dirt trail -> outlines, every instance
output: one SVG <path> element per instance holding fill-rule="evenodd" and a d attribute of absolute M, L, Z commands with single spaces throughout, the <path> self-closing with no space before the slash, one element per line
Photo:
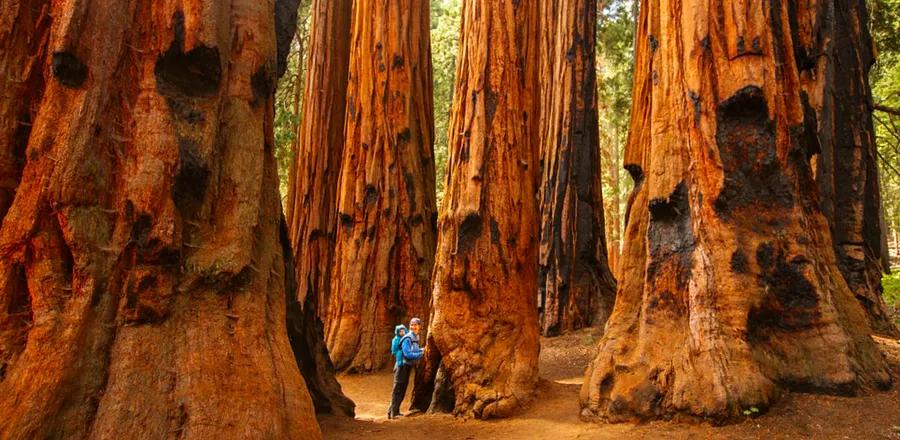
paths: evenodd
<path fill-rule="evenodd" d="M 710 438 L 743 439 L 754 438 L 777 439 L 813 438 L 818 439 L 900 439 L 900 383 L 893 390 L 859 398 L 848 398 L 803 394 L 790 394 L 763 416 L 723 427 L 666 422 L 639 424 L 599 424 L 582 422 L 579 418 L 578 393 L 584 368 L 593 355 L 597 335 L 585 331 L 557 338 L 543 339 L 540 366 L 542 379 L 535 399 L 523 413 L 511 419 L 489 421 L 465 420 L 446 415 L 430 415 L 418 414 L 392 421 L 385 419 L 391 388 L 391 372 L 362 376 L 343 376 L 339 378 L 345 392 L 357 405 L 357 420 L 326 418 L 320 421 L 326 439 L 422 439 L 426 440 L 511 439 L 703 439 Z M 878 339 L 892 366 L 896 382 L 900 382 L 900 341 Z M 408 407 L 408 397 L 403 406 L 404 410 Z"/>

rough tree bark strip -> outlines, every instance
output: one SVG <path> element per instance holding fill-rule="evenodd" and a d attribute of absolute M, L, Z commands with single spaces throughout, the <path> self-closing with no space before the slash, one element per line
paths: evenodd
<path fill-rule="evenodd" d="M 343 134 L 350 46 L 349 31 L 353 0 L 314 0 L 311 12 L 312 25 L 303 104 L 303 115 L 293 162 L 286 211 L 292 247 L 295 255 L 299 302 L 303 305 L 311 295 L 319 317 L 325 319 L 337 221 L 336 204 L 336 192 L 343 147 Z"/>
<path fill-rule="evenodd" d="M 298 134 L 294 158 L 291 166 L 286 215 L 296 275 L 295 299 L 288 299 L 289 306 L 297 303 L 298 309 L 288 308 L 288 326 L 295 353 L 302 357 L 299 362 L 318 413 L 334 413 L 353 416 L 355 404 L 344 396 L 333 374 L 334 369 L 325 344 L 322 319 L 326 305 L 333 255 L 336 221 L 336 190 L 340 167 L 349 58 L 349 32 L 352 0 L 314 0 L 311 8 L 312 22 L 306 78 L 303 95 L 303 116 Z"/>
<path fill-rule="evenodd" d="M 237 0 L 226 3 L 190 1 L 156 2 L 82 0 L 48 3 L 35 0 L 14 3 L 0 10 L 2 61 L 0 112 L 0 139 L 10 139 L 8 116 L 28 119 L 23 132 L 18 132 L 21 172 L 12 173 L 15 191 L 0 227 L 0 376 L 0 432 L 4 438 L 210 438 L 320 438 L 311 401 L 291 351 L 285 328 L 284 258 L 278 238 L 280 210 L 272 145 L 273 91 L 277 66 L 274 3 Z M 18 78 L 27 78 L 27 89 L 18 88 Z"/>
<path fill-rule="evenodd" d="M 435 267 L 433 309 L 424 373 L 418 378 L 414 407 L 427 409 L 439 362 L 455 396 L 455 413 L 483 418 L 508 416 L 530 398 L 537 381 L 538 337 L 536 269 L 538 252 L 538 215 L 536 197 L 538 179 L 536 102 L 539 43 L 536 30 L 538 2 L 511 0 L 468 0 L 463 2 L 461 39 L 451 124 L 448 186 L 439 223 L 439 241 Z"/>
<path fill-rule="evenodd" d="M 882 227 L 883 218 L 874 130 L 871 113 L 871 92 L 868 80 L 869 69 L 875 60 L 874 48 L 868 29 L 868 14 L 864 0 L 828 2 L 834 7 L 819 8 L 816 15 L 797 14 L 798 26 L 812 28 L 811 39 L 798 41 L 797 49 L 804 91 L 818 123 L 817 137 L 822 151 L 816 159 L 816 177 L 821 197 L 821 207 L 830 224 L 839 267 L 847 283 L 865 309 L 873 332 L 889 335 L 899 335 L 888 314 L 882 297 L 881 274 L 884 269 L 882 257 L 886 250 L 886 232 Z"/>
<path fill-rule="evenodd" d="M 641 5 L 636 64 L 634 105 L 626 165 L 637 183 L 630 205 L 618 298 L 597 355 L 587 371 L 581 395 L 585 416 L 597 415 L 613 421 L 663 417 L 681 414 L 717 421 L 736 416 L 749 407 L 767 408 L 784 388 L 850 395 L 891 383 L 883 358 L 871 339 L 865 315 L 838 270 L 827 222 L 819 208 L 808 159 L 815 148 L 815 123 L 804 108 L 795 43 L 807 37 L 808 28 L 792 26 L 793 11 L 816 9 L 802 1 L 751 2 L 695 0 L 649 0 Z"/>
<path fill-rule="evenodd" d="M 540 292 L 542 334 L 552 336 L 570 330 L 591 326 L 602 326 L 611 312 L 615 298 L 615 281 L 608 267 L 605 235 L 597 109 L 595 55 L 596 29 L 596 0 L 554 0 L 541 3 L 549 9 L 542 12 L 542 66 L 549 65 L 549 73 L 541 76 L 541 156 L 542 170 L 541 193 L 541 234 L 538 287 Z"/>
<path fill-rule="evenodd" d="M 428 3 L 417 0 L 356 0 L 354 4 L 344 152 L 338 191 L 338 210 L 339 220 L 326 332 L 331 357 L 339 370 L 370 371 L 384 366 L 390 359 L 389 349 L 395 325 L 414 316 L 427 316 L 430 299 L 430 278 L 433 265 L 436 238 L 435 175 L 432 145 L 433 137 L 432 90 Z"/>

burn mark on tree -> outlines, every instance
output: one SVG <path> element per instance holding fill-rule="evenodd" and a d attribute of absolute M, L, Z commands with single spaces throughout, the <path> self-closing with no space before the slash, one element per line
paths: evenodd
<path fill-rule="evenodd" d="M 658 49 L 659 45 L 658 39 L 654 35 L 650 34 L 648 38 L 649 44 L 650 47 L 652 52 L 654 52 Z"/>
<path fill-rule="evenodd" d="M 378 191 L 375 186 L 371 184 L 367 184 L 365 188 L 365 192 L 364 201 L 366 205 L 370 205 L 378 201 Z"/>
<path fill-rule="evenodd" d="M 404 186 L 406 193 L 407 198 L 406 200 L 409 204 L 409 212 L 416 212 L 416 201 L 415 180 L 412 174 L 406 171 L 402 173 L 404 181 Z"/>
<path fill-rule="evenodd" d="M 171 97 L 166 97 L 167 104 L 173 115 L 186 122 L 193 125 L 201 123 L 205 120 L 203 113 L 193 107 L 188 100 L 175 99 Z"/>
<path fill-rule="evenodd" d="M 158 58 L 154 69 L 158 91 L 163 95 L 170 96 L 207 97 L 214 96 L 218 91 L 221 80 L 222 72 L 220 57 L 218 49 L 201 44 L 184 53 L 185 35 L 183 11 L 177 11 L 173 17 L 174 37 L 169 49 Z"/>
<path fill-rule="evenodd" d="M 171 296 L 171 290 L 167 291 L 161 284 L 159 280 L 159 275 L 154 268 L 143 267 L 134 269 L 129 273 L 125 288 L 125 300 L 120 315 L 124 321 L 130 324 L 154 324 L 163 322 L 169 316 L 169 300 Z"/>
<path fill-rule="evenodd" d="M 694 247 L 694 239 L 691 222 L 691 215 L 689 206 L 687 185 L 682 180 L 668 197 L 664 199 L 654 199 L 649 202 L 650 222 L 648 233 L 648 239 L 650 251 L 650 261 L 647 268 L 647 278 L 653 283 L 661 271 L 674 271 L 679 290 L 685 288 L 692 266 L 692 255 Z"/>
<path fill-rule="evenodd" d="M 184 215 L 190 216 L 198 210 L 202 205 L 208 185 L 209 170 L 205 160 L 201 157 L 196 144 L 192 141 L 185 139 L 179 139 L 179 168 L 172 191 L 172 196 L 177 209 Z"/>
<path fill-rule="evenodd" d="M 735 210 L 755 205 L 776 206 L 787 208 L 793 206 L 794 201 L 789 182 L 783 171 L 776 153 L 775 142 L 775 123 L 769 119 L 767 105 L 762 90 L 755 86 L 746 86 L 718 105 L 716 116 L 717 129 L 716 140 L 724 171 L 724 186 L 713 204 L 717 213 L 724 218 L 730 218 Z"/>
<path fill-rule="evenodd" d="M 795 145 L 802 150 L 807 162 L 816 154 L 821 153 L 821 147 L 817 133 L 818 127 L 816 112 L 810 104 L 808 95 L 805 91 L 801 91 L 800 96 L 804 114 L 804 120 L 802 128 L 798 134 Z"/>
<path fill-rule="evenodd" d="M 732 254 L 730 262 L 730 266 L 733 272 L 738 273 L 744 274 L 748 272 L 748 259 L 745 253 L 740 249 L 736 249 Z"/>
<path fill-rule="evenodd" d="M 60 84 L 69 88 L 78 88 L 85 82 L 88 72 L 87 66 L 78 59 L 73 53 L 66 51 L 59 51 L 53 53 L 51 57 L 51 70 L 54 76 Z"/>
<path fill-rule="evenodd" d="M 404 59 L 402 55 L 396 54 L 393 56 L 392 69 L 396 70 L 401 69 L 404 67 Z"/>
<path fill-rule="evenodd" d="M 478 213 L 472 212 L 467 215 L 461 223 L 458 230 L 457 239 L 457 253 L 466 253 L 473 249 L 477 240 L 481 235 L 483 227 L 482 217 Z"/>
<path fill-rule="evenodd" d="M 297 17 L 299 0 L 276 0 L 274 10 L 277 55 L 276 66 L 277 76 L 280 78 L 286 72 L 287 66 L 287 58 L 289 54 L 292 41 L 297 28 Z"/>
<path fill-rule="evenodd" d="M 692 103 L 694 112 L 693 111 L 694 119 L 694 127 L 699 127 L 701 113 L 701 109 L 700 96 L 694 91 L 689 91 L 688 95 Z"/>
<path fill-rule="evenodd" d="M 140 247 L 146 247 L 148 244 L 152 223 L 152 219 L 147 213 L 141 213 L 132 225 L 131 234 L 131 241 L 135 243 Z"/>
<path fill-rule="evenodd" d="M 485 107 L 486 123 L 488 127 L 492 126 L 493 118 L 494 118 L 499 101 L 499 97 L 489 86 L 485 85 L 484 100 L 485 98 Z"/>
<path fill-rule="evenodd" d="M 810 261 L 801 256 L 795 257 L 789 261 L 783 249 L 778 248 L 770 241 L 759 245 L 756 254 L 756 261 L 759 268 L 758 285 L 763 288 L 763 297 L 757 307 L 751 308 L 748 317 L 748 340 L 764 340 L 774 331 L 794 331 L 815 325 L 819 317 L 818 305 L 819 301 L 816 289 L 803 273 L 804 268 Z"/>
<path fill-rule="evenodd" d="M 490 220 L 490 226 L 491 242 L 495 245 L 500 245 L 500 235 L 499 224 L 495 218 L 491 217 Z"/>
<path fill-rule="evenodd" d="M 411 131 L 409 127 L 406 127 L 396 134 L 396 139 L 397 145 L 404 145 L 410 142 L 411 138 Z"/>
<path fill-rule="evenodd" d="M 354 220 L 352 215 L 342 212 L 338 213 L 342 226 L 348 229 L 352 228 L 354 224 Z"/>
<path fill-rule="evenodd" d="M 251 77 L 251 86 L 253 93 L 253 105 L 258 105 L 266 101 L 270 94 L 274 92 L 275 86 L 275 80 L 273 77 L 272 73 L 267 65 L 261 65 Z"/>

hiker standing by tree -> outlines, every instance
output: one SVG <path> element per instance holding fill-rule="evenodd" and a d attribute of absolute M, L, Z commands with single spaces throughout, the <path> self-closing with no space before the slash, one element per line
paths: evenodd
<path fill-rule="evenodd" d="M 416 366 L 418 361 L 422 356 L 422 349 L 420 348 L 418 335 L 421 323 L 420 319 L 413 317 L 410 322 L 409 330 L 400 340 L 400 360 L 399 364 L 395 369 L 391 405 L 388 412 L 388 420 L 402 415 L 400 412 L 400 406 L 405 396 L 409 379 L 410 373 Z"/>

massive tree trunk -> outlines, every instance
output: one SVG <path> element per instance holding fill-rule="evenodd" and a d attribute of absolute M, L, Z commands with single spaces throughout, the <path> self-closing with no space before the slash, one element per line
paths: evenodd
<path fill-rule="evenodd" d="M 536 384 L 539 345 L 536 300 L 538 217 L 536 198 L 538 176 L 536 99 L 538 43 L 536 29 L 538 2 L 510 0 L 468 0 L 463 3 L 461 40 L 450 134 L 450 163 L 447 192 L 442 206 L 434 283 L 433 313 L 423 374 L 418 377 L 414 407 L 427 409 L 438 368 L 454 393 L 456 413 L 482 418 L 507 416 L 530 397 Z"/>
<path fill-rule="evenodd" d="M 389 362 L 394 326 L 414 316 L 426 316 L 430 300 L 430 279 L 434 258 L 436 236 L 435 179 L 433 141 L 432 91 L 428 3 L 417 0 L 357 0 L 354 5 L 344 150 L 338 192 L 338 227 L 326 333 L 331 356 L 337 368 L 353 372 L 377 369 Z"/>
<path fill-rule="evenodd" d="M 631 134 L 624 164 L 637 182 L 630 203 L 618 298 L 597 355 L 587 371 L 581 395 L 585 416 L 598 415 L 613 421 L 683 415 L 719 420 L 739 415 L 747 407 L 767 408 L 782 390 L 806 390 L 848 395 L 891 384 L 884 360 L 870 337 L 866 317 L 838 270 L 827 222 L 820 210 L 808 157 L 816 151 L 813 111 L 802 100 L 797 42 L 808 41 L 809 27 L 795 26 L 795 12 L 815 9 L 803 1 L 746 2 L 687 0 L 668 2 L 649 0 L 641 4 Z"/>
<path fill-rule="evenodd" d="M 891 335 L 899 334 L 888 314 L 882 297 L 881 276 L 885 268 L 883 256 L 886 250 L 886 231 L 882 229 L 883 219 L 871 103 L 871 92 L 868 81 L 869 70 L 874 61 L 874 47 L 868 31 L 868 14 L 864 0 L 835 1 L 832 8 L 820 8 L 818 16 L 798 15 L 799 25 L 814 26 L 811 40 L 798 42 L 797 48 L 801 65 L 801 78 L 808 101 L 814 109 L 818 124 L 817 133 L 822 152 L 816 159 L 816 177 L 820 192 L 822 210 L 830 224 L 839 267 L 847 283 L 866 312 L 873 332 Z"/>
<path fill-rule="evenodd" d="M 303 116 L 297 137 L 293 161 L 291 165 L 287 203 L 287 220 L 296 276 L 295 298 L 288 301 L 290 306 L 296 302 L 297 308 L 289 307 L 289 328 L 296 353 L 307 357 L 299 362 L 318 412 L 353 415 L 353 403 L 344 396 L 333 374 L 334 369 L 324 341 L 323 311 L 326 306 L 333 256 L 336 216 L 336 191 L 341 159 L 347 78 L 349 65 L 349 30 L 352 0 L 314 0 L 311 11 L 312 25 L 303 100 Z"/>
<path fill-rule="evenodd" d="M 280 208 L 272 147 L 273 89 L 277 68 L 274 4 L 238 0 L 231 2 L 46 2 L 35 0 L 6 5 L 0 13 L 0 85 L 3 140 L 15 131 L 13 152 L 13 173 L 4 172 L 8 205 L 0 230 L 0 427 L 3 438 L 320 438 L 310 398 L 292 352 L 285 327 L 285 261 L 279 241 Z"/>
<path fill-rule="evenodd" d="M 611 312 L 615 298 L 615 281 L 608 267 L 605 234 L 598 125 L 595 60 L 596 22 L 596 0 L 554 0 L 541 3 L 548 7 L 542 14 L 542 66 L 549 66 L 550 73 L 541 76 L 541 160 L 542 166 L 541 197 L 541 236 L 538 280 L 541 308 L 541 329 L 544 335 L 553 336 L 566 331 L 594 325 L 602 326 Z"/>
<path fill-rule="evenodd" d="M 311 13 L 312 23 L 303 105 L 303 116 L 297 138 L 297 146 L 291 168 L 286 212 L 292 247 L 294 249 L 298 288 L 297 295 L 301 304 L 308 302 L 313 305 L 319 317 L 325 319 L 337 221 L 336 192 L 342 154 L 344 121 L 350 45 L 349 29 L 353 0 L 314 0 Z"/>

